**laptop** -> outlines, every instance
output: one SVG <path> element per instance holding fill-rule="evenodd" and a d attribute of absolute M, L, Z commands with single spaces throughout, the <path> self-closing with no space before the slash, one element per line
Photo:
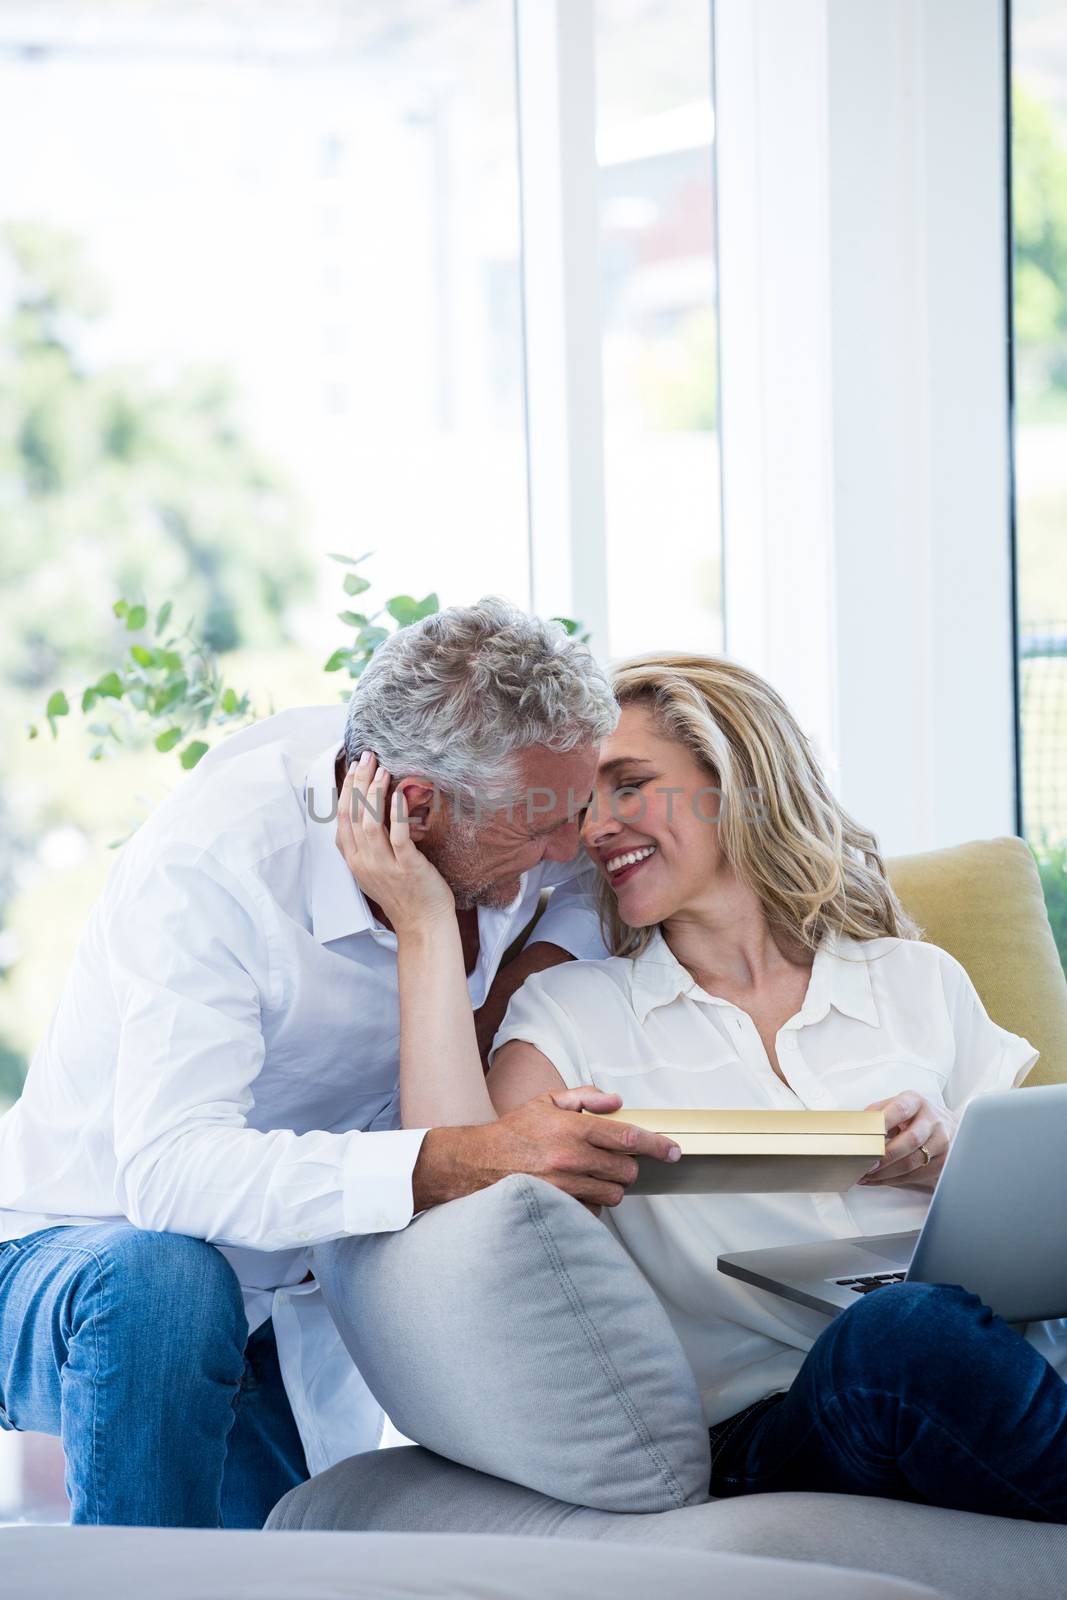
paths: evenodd
<path fill-rule="evenodd" d="M 1067 1316 L 1067 1083 L 981 1094 L 967 1105 L 920 1231 L 817 1241 L 720 1255 L 717 1268 L 726 1274 L 832 1316 L 856 1302 L 858 1296 L 901 1281 L 958 1284 L 974 1293 L 1007 1323 L 1023 1323 Z"/>

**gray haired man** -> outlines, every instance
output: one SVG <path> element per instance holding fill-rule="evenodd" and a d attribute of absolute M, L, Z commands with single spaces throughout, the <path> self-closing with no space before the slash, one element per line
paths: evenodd
<path fill-rule="evenodd" d="M 591 1203 L 617 1203 L 635 1167 L 626 1150 L 667 1157 L 668 1141 L 577 1113 L 619 1103 L 590 1089 L 544 1096 L 484 1127 L 399 1128 L 396 940 L 380 911 L 362 895 L 336 845 L 335 805 L 347 765 L 368 749 L 396 776 L 421 779 L 420 844 L 452 887 L 463 936 L 470 996 L 487 1043 L 511 993 L 527 974 L 566 959 L 604 954 L 590 894 L 577 864 L 577 813 L 591 790 L 598 742 L 618 720 L 610 688 L 587 651 L 563 633 L 494 598 L 427 618 L 381 645 L 347 708 L 289 711 L 234 736 L 206 757 L 124 848 L 85 929 L 66 986 L 19 1103 L 0 1121 L 0 1426 L 62 1435 L 75 1523 L 260 1526 L 277 1499 L 302 1478 L 377 1442 L 382 1416 L 345 1351 L 308 1266 L 310 1248 L 334 1238 L 404 1228 L 415 1212 L 483 1187 L 516 1170 L 538 1175 Z M 501 958 L 549 885 L 555 892 L 530 944 L 501 971 Z"/>

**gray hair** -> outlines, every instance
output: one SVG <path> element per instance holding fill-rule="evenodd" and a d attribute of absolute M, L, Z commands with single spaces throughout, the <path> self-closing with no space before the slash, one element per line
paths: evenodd
<path fill-rule="evenodd" d="M 599 740 L 615 729 L 620 712 L 607 679 L 586 647 L 568 635 L 562 625 L 530 616 L 503 598 L 488 595 L 469 607 L 452 606 L 397 631 L 378 647 L 359 679 L 350 700 L 345 731 L 346 757 L 353 764 L 364 749 L 371 749 L 393 776 L 423 775 L 462 802 L 489 793 L 505 791 L 515 782 L 515 755 L 524 748 L 540 744 L 562 753 Z"/>

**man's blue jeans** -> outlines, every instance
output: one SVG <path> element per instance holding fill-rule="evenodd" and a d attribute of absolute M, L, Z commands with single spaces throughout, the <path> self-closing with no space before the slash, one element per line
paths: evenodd
<path fill-rule="evenodd" d="M 1067 1523 L 1067 1384 L 1037 1350 L 970 1292 L 957 1285 L 896 1283 L 875 1289 L 834 1319 L 818 1337 L 789 1389 L 767 1397 L 713 1427 L 711 1494 L 721 1496 L 784 1490 L 809 1490 L 905 1499 L 944 1507 L 1044 1522 Z"/>
<path fill-rule="evenodd" d="M 0 1245 L 0 1426 L 61 1436 L 72 1523 L 193 1527 L 260 1527 L 281 1496 L 308 1477 L 303 1450 L 280 1375 L 273 1331 L 269 1322 L 249 1337 L 239 1284 L 228 1262 L 212 1245 L 184 1236 L 144 1231 L 125 1223 L 50 1228 Z"/>

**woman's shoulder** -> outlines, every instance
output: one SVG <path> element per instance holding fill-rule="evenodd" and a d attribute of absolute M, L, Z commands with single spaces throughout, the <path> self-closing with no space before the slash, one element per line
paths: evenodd
<path fill-rule="evenodd" d="M 935 964 L 942 959 L 952 960 L 947 951 L 923 938 L 909 938 L 888 935 L 862 939 L 838 931 L 827 936 L 831 947 L 841 954 L 858 955 L 870 961 L 891 959 L 898 964 Z"/>
<path fill-rule="evenodd" d="M 926 980 L 939 981 L 948 994 L 962 986 L 971 986 L 971 980 L 964 966 L 947 950 L 925 939 L 908 939 L 892 935 L 863 941 L 840 937 L 836 941 L 838 952 L 865 959 L 873 973 L 879 972 L 891 981 L 910 982 Z"/>
<path fill-rule="evenodd" d="M 523 989 L 534 987 L 535 991 L 571 1011 L 578 1007 L 598 1006 L 611 1001 L 617 996 L 628 1002 L 632 964 L 629 958 L 609 957 L 601 959 L 576 959 L 563 962 L 534 974 L 525 981 Z"/>

